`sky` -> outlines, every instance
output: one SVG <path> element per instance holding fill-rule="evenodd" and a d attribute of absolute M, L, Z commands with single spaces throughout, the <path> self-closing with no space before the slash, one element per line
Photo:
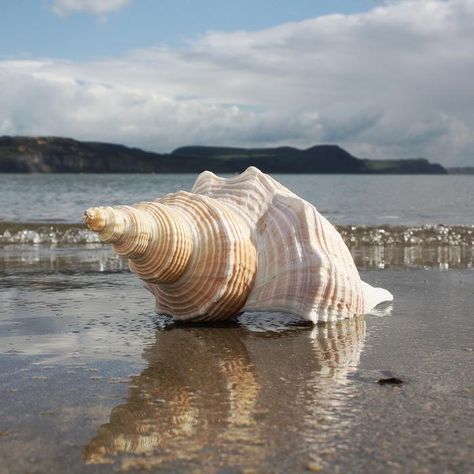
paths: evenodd
<path fill-rule="evenodd" d="M 474 0 L 238 0 L 0 0 L 0 135 L 50 135 L 119 143 L 165 153 L 183 145 L 275 146 L 290 145 L 303 148 L 322 143 L 337 143 L 356 156 L 381 159 L 424 157 L 448 166 L 474 166 Z"/>

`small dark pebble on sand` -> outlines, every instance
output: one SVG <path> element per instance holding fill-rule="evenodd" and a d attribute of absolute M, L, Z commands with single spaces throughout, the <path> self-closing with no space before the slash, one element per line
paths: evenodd
<path fill-rule="evenodd" d="M 377 383 L 380 385 L 400 385 L 404 383 L 405 382 L 401 379 L 397 377 L 388 377 L 390 378 L 385 378 L 379 379 Z"/>

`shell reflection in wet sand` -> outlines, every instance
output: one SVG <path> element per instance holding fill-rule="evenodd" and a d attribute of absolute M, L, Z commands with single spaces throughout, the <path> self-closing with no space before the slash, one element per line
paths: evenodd
<path fill-rule="evenodd" d="M 273 331 L 261 331 L 248 325 L 233 325 L 225 327 L 177 327 L 157 332 L 155 343 L 144 351 L 149 366 L 131 381 L 126 402 L 113 409 L 108 423 L 101 426 L 96 435 L 82 450 L 85 463 L 110 463 L 119 460 L 124 468 L 144 469 L 162 466 L 178 467 L 186 464 L 187 469 L 198 466 L 201 471 L 215 472 L 224 466 L 235 468 L 262 468 L 287 441 L 288 436 L 294 437 L 290 445 L 303 445 L 312 439 L 315 427 L 307 414 L 327 413 L 338 400 L 338 388 L 345 383 L 348 373 L 357 366 L 365 334 L 365 322 L 362 316 L 330 326 L 302 327 L 288 325 Z"/>

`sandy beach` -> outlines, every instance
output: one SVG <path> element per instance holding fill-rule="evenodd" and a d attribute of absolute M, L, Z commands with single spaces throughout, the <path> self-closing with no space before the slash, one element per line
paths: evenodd
<path fill-rule="evenodd" d="M 396 296 L 394 303 L 371 314 L 331 326 L 308 326 L 284 314 L 245 314 L 232 323 L 208 327 L 182 326 L 154 313 L 150 295 L 126 268 L 99 269 L 79 252 L 74 261 L 60 260 L 59 267 L 46 272 L 43 266 L 47 250 L 36 260 L 38 271 L 33 270 L 30 262 L 18 263 L 11 275 L 4 272 L 0 289 L 0 371 L 0 444 L 1 473 L 138 471 L 145 469 L 173 472 L 467 472 L 474 461 L 472 441 L 474 358 L 472 308 L 474 281 L 470 268 L 451 270 L 394 268 L 362 271 L 362 279 L 389 289 Z M 402 385 L 380 385 L 379 380 L 394 377 L 403 380 Z"/>

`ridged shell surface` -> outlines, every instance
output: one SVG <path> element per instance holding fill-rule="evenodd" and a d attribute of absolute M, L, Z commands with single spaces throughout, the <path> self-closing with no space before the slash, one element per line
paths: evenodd
<path fill-rule="evenodd" d="M 157 201 L 125 206 L 88 209 L 85 214 L 85 223 L 98 233 L 102 241 L 112 243 L 115 252 L 128 258 L 130 267 L 146 284 L 155 297 L 157 311 L 181 320 L 212 321 L 227 319 L 243 311 L 281 311 L 298 315 L 314 322 L 338 320 L 367 312 L 380 302 L 392 300 L 392 295 L 388 291 L 372 287 L 361 280 L 350 253 L 339 233 L 314 207 L 256 168 L 251 166 L 243 174 L 229 178 L 221 178 L 208 171 L 200 174 L 190 193 L 181 191 L 167 195 Z"/>

